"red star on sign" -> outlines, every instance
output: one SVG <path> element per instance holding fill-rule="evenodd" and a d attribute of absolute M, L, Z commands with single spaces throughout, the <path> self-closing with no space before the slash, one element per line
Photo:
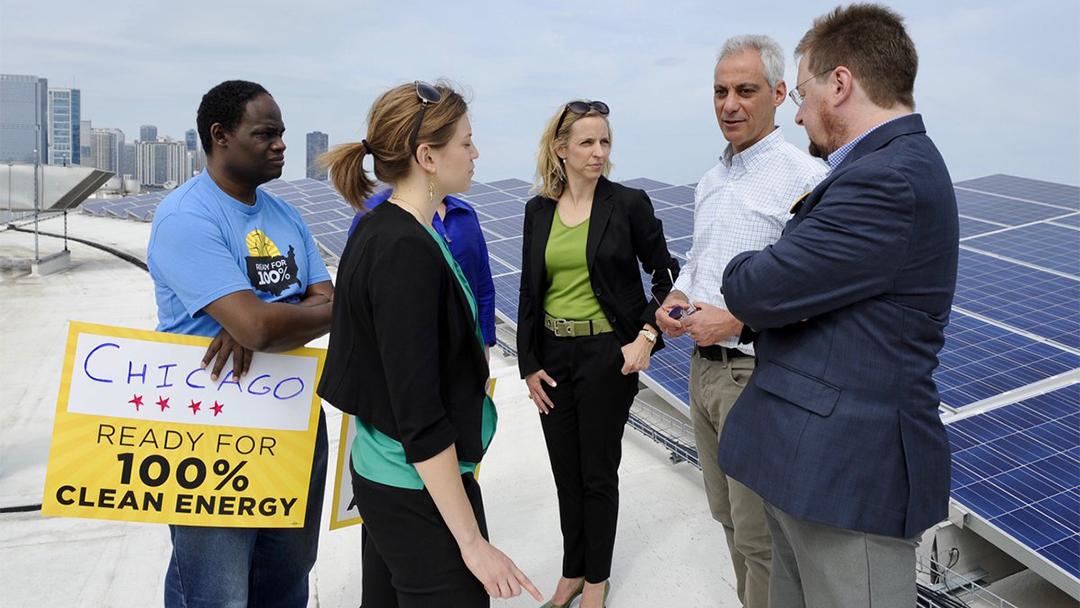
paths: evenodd
<path fill-rule="evenodd" d="M 191 400 L 191 404 L 187 407 L 192 410 L 193 414 L 194 415 L 198 413 L 201 407 L 201 401 L 197 401 Z"/>
<path fill-rule="evenodd" d="M 156 403 L 156 404 L 160 406 L 162 413 L 166 409 L 170 407 L 169 402 L 169 397 L 159 397 L 159 398 Z"/>
<path fill-rule="evenodd" d="M 132 400 L 129 400 L 128 403 L 134 404 L 136 411 L 139 411 L 139 407 L 143 405 L 143 399 L 141 395 L 134 395 Z"/>
<path fill-rule="evenodd" d="M 215 400 L 214 404 L 211 408 L 214 413 L 214 417 L 216 417 L 223 411 L 224 404 L 220 403 Z"/>

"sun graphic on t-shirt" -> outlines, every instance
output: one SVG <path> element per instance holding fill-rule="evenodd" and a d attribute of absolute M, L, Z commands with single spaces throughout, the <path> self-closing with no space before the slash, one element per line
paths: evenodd
<path fill-rule="evenodd" d="M 258 229 L 255 229 L 248 233 L 245 239 L 248 250 L 251 255 L 257 257 L 262 257 L 281 256 L 281 253 L 275 244 L 265 233 Z"/>

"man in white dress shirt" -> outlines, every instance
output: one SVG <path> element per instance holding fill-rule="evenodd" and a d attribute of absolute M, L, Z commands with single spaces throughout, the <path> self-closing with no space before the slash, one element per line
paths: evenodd
<path fill-rule="evenodd" d="M 755 368 L 753 345 L 737 343 L 743 325 L 726 310 L 721 290 L 723 270 L 734 256 L 747 250 L 760 250 L 778 240 L 795 201 L 814 187 L 825 176 L 825 167 L 786 141 L 775 123 L 775 111 L 786 98 L 783 51 L 770 37 L 737 36 L 726 41 L 715 66 L 713 98 L 717 120 L 728 144 L 719 162 L 702 177 L 695 191 L 694 236 L 687 263 L 656 316 L 659 327 L 672 337 L 688 333 L 696 345 L 691 362 L 690 392 L 692 421 L 709 504 L 713 517 L 723 525 L 735 571 L 739 599 L 746 608 L 767 607 L 772 545 L 760 496 L 733 479 L 726 477 L 717 464 L 718 440 L 725 418 Z M 684 311 L 680 321 L 670 316 L 675 308 Z"/>

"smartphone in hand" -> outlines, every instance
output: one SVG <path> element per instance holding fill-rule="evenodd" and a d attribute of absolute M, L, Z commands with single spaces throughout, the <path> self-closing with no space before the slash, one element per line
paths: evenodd
<path fill-rule="evenodd" d="M 671 319 L 679 320 L 686 316 L 690 315 L 699 310 L 691 305 L 689 308 L 684 308 L 680 306 L 675 307 L 670 310 L 668 314 Z"/>

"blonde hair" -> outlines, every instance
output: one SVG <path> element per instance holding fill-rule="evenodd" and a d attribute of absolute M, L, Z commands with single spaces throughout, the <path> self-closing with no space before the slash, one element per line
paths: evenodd
<path fill-rule="evenodd" d="M 377 183 L 363 169 L 363 158 L 370 153 L 374 158 L 374 175 L 381 182 L 394 183 L 406 177 L 410 172 L 415 151 L 410 145 L 409 139 L 422 103 L 416 92 L 416 83 L 406 83 L 390 89 L 378 98 L 371 107 L 367 119 L 367 133 L 365 141 L 342 144 L 319 156 L 317 161 L 321 167 L 329 169 L 331 181 L 345 200 L 358 211 L 366 211 L 364 203 L 372 194 Z M 441 148 L 451 140 L 455 132 L 457 122 L 468 112 L 467 104 L 462 95 L 444 80 L 433 85 L 441 95 L 440 102 L 429 103 L 415 141 L 417 145 L 425 143 L 434 148 Z"/>
<path fill-rule="evenodd" d="M 609 141 L 612 137 L 611 125 L 606 116 L 591 108 L 584 115 L 568 111 L 564 103 L 547 123 L 541 137 L 537 158 L 537 180 L 533 190 L 541 196 L 552 199 L 558 199 L 566 188 L 566 171 L 554 149 L 559 146 L 568 146 L 571 129 L 574 123 L 583 118 L 596 116 L 602 118 L 607 126 Z M 613 166 L 609 158 L 603 169 L 603 175 L 607 176 Z M 565 110 L 566 114 L 558 133 L 554 133 L 558 122 Z"/>

